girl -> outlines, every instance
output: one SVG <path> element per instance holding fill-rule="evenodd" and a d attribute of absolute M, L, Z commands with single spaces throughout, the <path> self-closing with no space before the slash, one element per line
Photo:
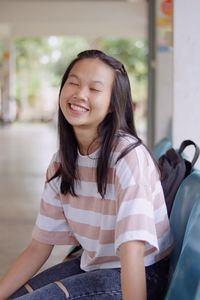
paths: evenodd
<path fill-rule="evenodd" d="M 166 278 L 168 262 L 166 258 L 169 254 L 172 244 L 165 203 L 157 169 L 149 153 L 137 135 L 134 125 L 130 85 L 125 68 L 120 62 L 98 50 L 89 50 L 81 53 L 72 62 L 67 69 L 62 79 L 59 96 L 58 126 L 59 130 L 59 150 L 53 157 L 47 172 L 46 181 L 42 197 L 40 210 L 33 233 L 33 238 L 31 243 L 17 259 L 13 265 L 0 281 L 0 299 L 36 300 L 75 299 L 95 299 L 100 300 L 121 299 L 125 300 L 162 299 Z M 66 261 L 43 272 L 32 278 L 45 262 L 49 256 L 55 244 L 81 245 L 83 251 L 81 257 Z"/>

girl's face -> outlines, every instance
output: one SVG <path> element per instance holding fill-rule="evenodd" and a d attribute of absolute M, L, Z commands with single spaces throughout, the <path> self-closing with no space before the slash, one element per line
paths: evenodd
<path fill-rule="evenodd" d="M 80 129 L 90 129 L 96 132 L 97 127 L 104 119 L 108 113 L 110 108 L 110 102 L 113 82 L 114 80 L 114 70 L 110 67 L 98 59 L 90 58 L 86 59 L 83 59 L 77 62 L 73 67 L 62 89 L 60 97 L 60 107 L 63 114 L 66 119 L 73 127 L 75 132 Z"/>

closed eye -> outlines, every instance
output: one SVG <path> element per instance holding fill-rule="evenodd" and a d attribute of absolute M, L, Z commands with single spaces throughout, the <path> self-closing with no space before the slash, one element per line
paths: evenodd
<path fill-rule="evenodd" d="M 80 84 L 73 82 L 67 82 L 71 85 L 79 86 L 78 85 Z"/>
<path fill-rule="evenodd" d="M 101 92 L 101 90 L 93 88 L 90 88 L 91 91 L 97 92 Z"/>

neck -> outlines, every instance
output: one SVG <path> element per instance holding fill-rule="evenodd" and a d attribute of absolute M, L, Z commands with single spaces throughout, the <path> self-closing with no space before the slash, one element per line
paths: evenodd
<path fill-rule="evenodd" d="M 96 129 L 92 134 L 91 129 L 87 131 L 86 129 L 80 130 L 76 130 L 78 129 L 74 130 L 75 134 L 78 144 L 79 150 L 82 155 L 87 155 L 92 153 L 97 150 L 99 146 L 99 142 L 97 136 Z"/>

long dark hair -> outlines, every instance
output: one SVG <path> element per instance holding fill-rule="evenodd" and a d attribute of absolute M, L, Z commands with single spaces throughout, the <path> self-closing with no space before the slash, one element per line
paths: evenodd
<path fill-rule="evenodd" d="M 108 170 L 110 158 L 110 154 L 116 145 L 116 136 L 127 134 L 134 136 L 136 138 L 137 142 L 130 145 L 122 152 L 118 158 L 118 161 L 132 149 L 141 143 L 140 139 L 137 135 L 134 123 L 131 92 L 130 84 L 127 73 L 122 63 L 110 56 L 98 50 L 88 50 L 82 52 L 70 63 L 63 76 L 61 83 L 59 94 L 59 99 L 63 87 L 73 66 L 80 60 L 90 58 L 97 58 L 112 68 L 115 72 L 115 73 L 111 96 L 110 111 L 105 118 L 99 125 L 97 130 L 100 141 L 101 147 L 97 163 L 96 177 L 98 192 L 101 194 L 102 198 L 105 196 L 106 190 Z M 65 118 L 59 106 L 58 117 L 59 150 L 61 164 L 60 168 L 53 177 L 61 176 L 61 193 L 65 194 L 70 193 L 74 196 L 76 195 L 74 186 L 75 182 L 78 178 L 77 167 L 78 144 L 72 127 Z"/>

